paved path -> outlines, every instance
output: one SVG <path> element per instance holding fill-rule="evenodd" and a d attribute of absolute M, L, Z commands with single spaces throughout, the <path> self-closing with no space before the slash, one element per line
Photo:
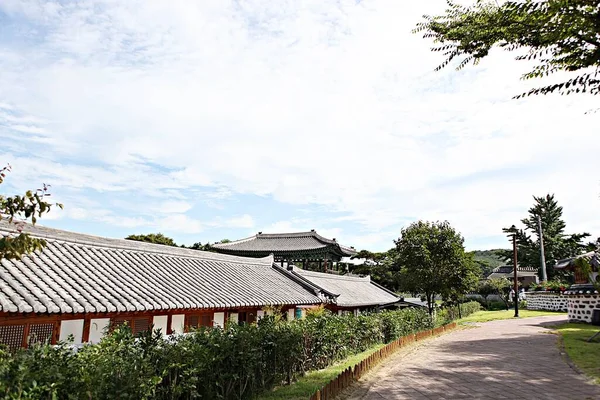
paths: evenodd
<path fill-rule="evenodd" d="M 379 368 L 366 377 L 348 397 L 353 400 L 412 399 L 528 399 L 560 400 L 600 399 L 600 386 L 591 384 L 583 375 L 579 374 L 567 364 L 557 345 L 557 338 L 547 327 L 566 320 L 562 315 L 490 322 L 425 341 L 392 357 Z"/>

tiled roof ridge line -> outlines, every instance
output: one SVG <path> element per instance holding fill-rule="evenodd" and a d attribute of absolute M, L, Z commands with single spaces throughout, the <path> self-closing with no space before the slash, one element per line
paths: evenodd
<path fill-rule="evenodd" d="M 351 281 L 358 281 L 365 282 L 365 281 L 373 283 L 369 276 L 362 277 L 360 276 L 353 276 L 341 275 L 331 274 L 323 272 L 312 271 L 306 270 L 301 270 L 306 274 L 325 278 L 330 279 L 339 279 Z"/>
<path fill-rule="evenodd" d="M 275 263 L 273 263 L 273 268 L 277 271 L 281 273 L 288 278 L 314 291 L 318 297 L 318 292 L 322 292 L 329 296 L 336 298 L 340 295 L 327 290 L 308 280 L 304 277 L 292 270 L 291 271 L 279 266 Z"/>
<path fill-rule="evenodd" d="M 370 283 L 383 290 L 394 296 L 399 299 L 401 298 L 397 295 L 397 294 L 383 286 L 372 280 L 371 279 Z"/>
<path fill-rule="evenodd" d="M 78 233 L 37 226 L 32 228 L 30 224 L 22 231 L 31 236 L 52 242 L 63 243 L 69 243 L 81 245 L 87 245 L 92 247 L 143 252 L 168 256 L 179 256 L 205 260 L 215 260 L 239 264 L 248 264 L 248 257 L 244 257 L 184 248 L 124 239 L 108 238 L 104 237 Z M 258 265 L 270 266 L 274 261 L 274 256 L 270 255 L 262 258 L 253 258 Z M 17 229 L 8 227 L 6 223 L 0 223 L 0 232 L 4 232 L 14 234 L 20 233 Z M 62 237 L 57 233 L 35 231 L 40 228 L 61 232 L 77 237 Z M 82 240 L 76 236 L 87 238 Z M 110 243 L 103 243 L 98 241 L 112 242 Z"/>

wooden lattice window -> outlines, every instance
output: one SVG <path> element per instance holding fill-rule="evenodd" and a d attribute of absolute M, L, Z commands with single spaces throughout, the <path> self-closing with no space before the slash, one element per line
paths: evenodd
<path fill-rule="evenodd" d="M 24 337 L 25 333 L 25 324 L 20 325 L 4 325 L 0 326 L 0 344 L 5 344 L 10 350 L 15 350 L 23 346 Z"/>
<path fill-rule="evenodd" d="M 121 326 L 126 324 L 127 326 L 131 327 L 131 319 L 125 318 L 119 317 L 121 318 L 112 318 L 110 322 L 110 329 L 111 331 Z"/>
<path fill-rule="evenodd" d="M 150 317 L 138 318 L 135 319 L 122 317 L 120 317 L 111 319 L 111 330 L 115 328 L 124 324 L 127 324 L 130 328 L 133 334 L 136 335 L 145 331 L 149 330 L 151 325 L 150 321 Z"/>
<path fill-rule="evenodd" d="M 43 324 L 30 324 L 28 339 L 28 347 L 35 343 L 52 343 L 52 336 L 54 328 L 54 323 L 47 323 Z"/>
<path fill-rule="evenodd" d="M 577 267 L 576 269 L 575 267 L 574 273 L 575 283 L 578 284 L 588 283 L 589 277 L 580 269 L 582 268 Z"/>
<path fill-rule="evenodd" d="M 137 335 L 150 329 L 150 322 L 149 318 L 140 318 L 133 320 L 133 322 L 132 331 L 134 335 Z"/>

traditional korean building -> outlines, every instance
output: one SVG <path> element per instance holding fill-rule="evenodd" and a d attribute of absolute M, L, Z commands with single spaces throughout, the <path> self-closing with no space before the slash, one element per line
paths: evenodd
<path fill-rule="evenodd" d="M 28 227 L 25 231 L 36 237 L 46 239 L 47 245 L 44 250 L 18 260 L 0 260 L 0 342 L 13 348 L 21 346 L 25 347 L 35 341 L 49 341 L 53 343 L 73 335 L 75 344 L 99 341 L 107 328 L 127 321 L 135 333 L 148 329 L 151 325 L 167 334 L 183 332 L 190 327 L 205 326 L 223 326 L 226 319 L 242 322 L 251 322 L 263 314 L 262 309 L 267 306 L 278 306 L 293 318 L 297 307 L 317 306 L 325 301 L 325 296 L 313 287 L 299 280 L 290 279 L 289 275 L 274 264 L 273 257 L 247 258 L 133 241 L 103 238 L 39 227 Z M 0 223 L 0 235 L 16 234 L 11 225 Z"/>
<path fill-rule="evenodd" d="M 308 262 L 319 261 L 319 270 L 328 271 L 334 262 L 338 262 L 344 257 L 348 257 L 356 254 L 356 250 L 352 247 L 343 246 L 334 239 L 326 239 L 313 230 L 309 232 L 267 234 L 260 232 L 253 236 L 244 239 L 223 243 L 214 244 L 212 247 L 219 253 L 249 257 L 263 257 L 273 254 L 276 261 L 281 265 L 295 263 L 304 267 Z"/>
<path fill-rule="evenodd" d="M 528 267 L 518 266 L 517 273 L 517 279 L 520 284 L 522 288 L 527 288 L 533 283 L 538 283 L 538 278 L 537 269 L 533 267 Z M 500 278 L 506 278 L 511 281 L 514 281 L 514 270 L 512 265 L 505 266 L 500 266 L 494 269 L 487 279 Z"/>
<path fill-rule="evenodd" d="M 110 239 L 28 225 L 23 231 L 48 243 L 43 250 L 16 260 L 0 260 L 0 342 L 12 348 L 25 347 L 35 342 L 56 343 L 72 335 L 75 344 L 98 342 L 107 330 L 126 322 L 136 334 L 153 326 L 166 334 L 177 334 L 199 326 L 223 326 L 225 322 L 251 323 L 276 306 L 290 319 L 304 317 L 306 309 L 323 305 L 332 310 L 357 312 L 361 310 L 372 309 L 397 301 L 396 295 L 365 278 L 335 275 L 284 268 L 270 255 L 259 257 L 243 257 L 119 239 Z M 15 235 L 14 226 L 0 221 L 0 236 Z M 337 248 L 329 242 L 330 255 Z"/>
<path fill-rule="evenodd" d="M 600 254 L 596 251 L 592 251 L 578 256 L 558 261 L 554 267 L 557 270 L 566 270 L 574 272 L 575 283 L 568 288 L 564 293 L 567 298 L 567 308 L 569 320 L 573 322 L 585 322 L 600 325 L 600 294 L 597 288 L 600 283 Z M 591 267 L 592 272 L 588 277 L 577 264 L 579 260 L 588 262 Z"/>
<path fill-rule="evenodd" d="M 373 311 L 396 305 L 402 300 L 391 291 L 372 281 L 369 276 L 365 277 L 346 275 L 339 275 L 305 270 L 291 266 L 286 267 L 290 274 L 300 279 L 300 282 L 306 282 L 328 298 L 335 299 L 327 306 L 334 311 L 341 313 L 345 311 L 350 311 L 356 314 L 362 311 L 369 310 Z"/>

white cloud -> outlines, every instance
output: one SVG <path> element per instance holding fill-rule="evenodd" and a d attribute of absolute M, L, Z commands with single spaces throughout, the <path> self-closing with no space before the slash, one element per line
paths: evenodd
<path fill-rule="evenodd" d="M 253 228 L 261 216 L 248 215 L 193 222 L 185 214 L 195 203 L 189 192 L 199 187 L 213 187 L 221 194 L 196 200 L 215 209 L 222 208 L 222 200 L 237 194 L 271 195 L 283 203 L 318 206 L 346 213 L 363 227 L 361 232 L 330 231 L 327 236 L 354 237 L 374 247 L 379 239 L 391 244 L 393 228 L 417 218 L 448 219 L 469 239 L 501 235 L 500 229 L 522 217 L 532 200 L 530 195 L 554 192 L 565 209 L 569 229 L 600 232 L 596 218 L 600 191 L 596 181 L 599 114 L 582 114 L 595 104 L 592 97 L 509 99 L 536 83 L 518 81 L 526 67 L 509 53 L 495 52 L 478 67 L 434 73 L 433 68 L 442 61 L 439 54 L 428 51 L 430 43 L 409 32 L 425 13 L 439 13 L 446 7 L 443 0 L 407 4 L 392 0 L 361 2 L 288 1 L 198 2 L 177 1 L 169 3 L 100 1 L 62 4 L 42 1 L 3 1 L 0 10 L 32 27 L 25 38 L 0 44 L 0 120 L 9 122 L 15 135 L 26 132 L 43 135 L 45 147 L 26 158 L 9 153 L 26 149 L 21 138 L 0 156 L 19 161 L 14 175 L 19 184 L 42 180 L 66 187 L 119 194 L 134 192 L 148 195 L 148 206 L 115 223 L 199 232 L 209 226 Z M 308 228 L 292 222 L 272 225 L 277 230 Z M 165 218 L 143 216 L 149 210 L 163 210 Z"/>

